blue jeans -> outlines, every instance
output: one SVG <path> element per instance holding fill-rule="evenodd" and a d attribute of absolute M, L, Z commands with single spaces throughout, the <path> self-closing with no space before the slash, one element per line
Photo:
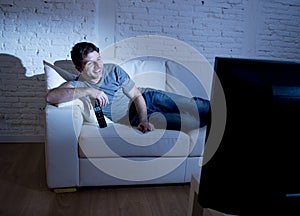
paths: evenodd
<path fill-rule="evenodd" d="M 154 124 L 155 128 L 159 128 L 173 130 L 189 131 L 197 128 L 205 126 L 208 122 L 210 117 L 210 103 L 208 100 L 197 97 L 190 98 L 176 94 L 154 89 L 146 88 L 143 94 L 147 107 L 148 118 L 151 123 Z M 139 123 L 139 119 L 133 102 L 129 110 L 129 119 L 132 126 L 137 126 Z"/>

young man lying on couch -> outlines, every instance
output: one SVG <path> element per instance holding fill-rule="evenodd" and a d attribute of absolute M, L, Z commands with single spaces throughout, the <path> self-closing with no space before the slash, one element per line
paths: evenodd
<path fill-rule="evenodd" d="M 65 102 L 84 97 L 94 103 L 97 99 L 102 108 L 104 115 L 115 122 L 124 123 L 129 123 L 134 126 L 143 133 L 154 130 L 156 128 L 164 128 L 172 130 L 178 130 L 189 131 L 206 125 L 210 118 L 210 102 L 205 99 L 197 97 L 190 98 L 164 91 L 148 88 L 137 88 L 132 80 L 129 76 L 121 67 L 111 64 L 103 64 L 98 47 L 91 43 L 87 42 L 81 42 L 74 45 L 71 51 L 71 57 L 76 69 L 80 72 L 80 76 L 74 81 L 69 81 L 56 88 L 49 91 L 46 97 L 47 103 L 55 104 Z M 149 121 L 150 117 L 151 123 Z"/>

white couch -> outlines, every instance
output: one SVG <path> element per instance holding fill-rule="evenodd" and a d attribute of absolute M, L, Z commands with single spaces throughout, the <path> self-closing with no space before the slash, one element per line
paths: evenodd
<path fill-rule="evenodd" d="M 152 132 L 142 134 L 134 128 L 109 121 L 107 118 L 108 127 L 99 129 L 91 105 L 84 100 L 76 100 L 55 106 L 47 103 L 45 111 L 46 115 L 45 128 L 46 137 L 45 144 L 47 184 L 51 188 L 57 188 L 91 186 L 146 184 L 181 183 L 190 182 L 192 173 L 200 173 L 202 156 L 205 141 L 206 131 L 205 127 L 186 133 L 177 131 L 157 129 Z M 189 96 L 198 96 L 208 99 L 210 98 L 210 92 L 202 86 L 197 77 L 185 67 L 170 60 L 151 57 L 145 57 L 138 59 L 133 59 L 119 65 L 126 70 L 135 82 L 137 86 L 152 87 Z M 70 65 L 66 64 L 60 67 L 54 66 L 44 61 L 45 72 L 48 90 L 57 86 L 66 80 L 75 78 L 74 73 L 68 73 L 62 67 Z M 207 62 L 203 62 L 206 66 L 200 67 L 198 73 L 202 74 L 208 82 L 205 86 L 211 86 L 212 80 L 212 71 Z M 204 67 L 206 71 L 200 70 Z"/>

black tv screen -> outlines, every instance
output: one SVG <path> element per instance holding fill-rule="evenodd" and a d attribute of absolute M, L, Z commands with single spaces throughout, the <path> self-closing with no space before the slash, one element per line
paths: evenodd
<path fill-rule="evenodd" d="M 300 143 L 300 97 L 300 63 L 294 62 L 280 61 L 215 57 L 215 75 L 221 84 L 225 98 L 226 122 L 223 136 L 215 153 L 203 166 L 201 172 L 198 201 L 202 207 L 215 209 L 228 214 L 249 215 L 260 215 L 283 212 L 287 216 L 289 211 L 294 213 L 300 209 L 300 179 L 298 171 L 300 170 L 300 154 L 298 150 Z M 218 98 L 213 87 L 212 100 L 212 107 Z M 204 150 L 204 162 L 207 155 Z M 214 128 L 211 127 L 208 137 Z"/>

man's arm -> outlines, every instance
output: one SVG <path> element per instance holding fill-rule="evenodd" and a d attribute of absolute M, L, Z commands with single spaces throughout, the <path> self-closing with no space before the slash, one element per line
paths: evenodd
<path fill-rule="evenodd" d="M 145 101 L 140 91 L 134 86 L 132 90 L 129 91 L 126 95 L 134 101 L 137 112 L 139 116 L 139 121 L 138 130 L 142 131 L 144 133 L 148 131 L 152 131 L 154 128 L 154 126 L 150 123 L 148 122 L 147 115 L 147 109 Z"/>
<path fill-rule="evenodd" d="M 100 106 L 106 106 L 109 102 L 107 97 L 105 93 L 104 92 L 97 89 L 87 87 L 77 88 L 68 83 L 63 84 L 57 88 L 50 90 L 47 94 L 46 99 L 47 103 L 54 104 L 63 103 L 61 102 L 66 102 L 80 98 L 88 96 L 99 100 L 100 104 Z"/>

